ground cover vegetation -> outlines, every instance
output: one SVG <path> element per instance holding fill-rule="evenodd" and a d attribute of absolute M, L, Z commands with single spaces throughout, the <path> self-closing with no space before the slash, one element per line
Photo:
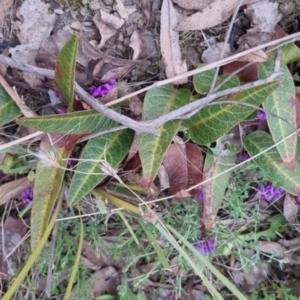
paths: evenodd
<path fill-rule="evenodd" d="M 217 0 L 199 1 L 161 0 L 72 1 L 64 3 L 52 1 L 20 1 L 0 0 L 4 8 L 0 15 L 2 25 L 0 51 L 0 163 L 1 252 L 0 257 L 1 299 L 180 299 L 184 300 L 213 299 L 299 299 L 299 267 L 300 148 L 298 139 L 300 107 L 298 89 L 300 52 L 298 45 L 297 12 L 300 4 L 296 1 L 251 0 L 247 1 Z"/>

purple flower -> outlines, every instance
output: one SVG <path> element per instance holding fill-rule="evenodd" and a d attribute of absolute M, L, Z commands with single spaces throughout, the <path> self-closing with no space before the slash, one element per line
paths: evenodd
<path fill-rule="evenodd" d="M 90 92 L 93 97 L 98 97 L 98 96 L 102 97 L 109 93 L 115 86 L 116 82 L 116 80 L 112 78 L 108 81 L 109 82 L 102 85 L 97 86 L 99 87 L 91 86 L 89 89 Z"/>
<path fill-rule="evenodd" d="M 241 160 L 244 161 L 250 158 L 250 155 L 246 152 L 241 156 Z"/>
<path fill-rule="evenodd" d="M 30 187 L 26 188 L 26 189 L 22 191 L 21 196 L 23 202 L 26 206 L 30 204 L 33 198 L 33 189 Z"/>
<path fill-rule="evenodd" d="M 66 110 L 63 108 L 57 108 L 55 109 L 56 113 L 61 114 L 66 114 Z"/>
<path fill-rule="evenodd" d="M 266 120 L 266 115 L 264 111 L 260 110 L 258 110 L 257 116 L 259 120 L 264 121 L 262 120 Z"/>
<path fill-rule="evenodd" d="M 204 194 L 202 189 L 199 189 L 198 194 L 197 192 L 196 198 L 201 202 L 205 201 L 204 200 Z"/>
<path fill-rule="evenodd" d="M 55 94 L 56 98 L 60 100 L 61 98 L 61 94 L 57 91 L 55 91 Z"/>
<path fill-rule="evenodd" d="M 195 243 L 195 247 L 197 251 L 199 251 L 202 255 L 206 255 L 211 253 L 215 251 L 215 236 L 211 237 L 207 240 L 199 240 Z"/>
<path fill-rule="evenodd" d="M 281 197 L 283 192 L 283 189 L 281 188 L 276 188 L 271 184 L 267 184 L 261 187 L 258 187 L 258 189 L 260 192 L 260 199 L 265 201 L 270 202 Z"/>
<path fill-rule="evenodd" d="M 299 195 L 296 199 L 297 203 L 300 204 L 300 197 Z"/>

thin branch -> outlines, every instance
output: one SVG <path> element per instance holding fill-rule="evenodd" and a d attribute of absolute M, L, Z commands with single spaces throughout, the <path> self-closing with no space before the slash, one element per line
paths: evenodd
<path fill-rule="evenodd" d="M 156 129 L 168 121 L 179 118 L 195 109 L 198 109 L 220 97 L 233 93 L 239 92 L 247 88 L 256 86 L 271 81 L 271 78 L 263 80 L 259 80 L 241 87 L 230 89 L 210 95 L 203 99 L 196 101 L 169 113 L 154 120 L 141 122 L 135 121 L 110 109 L 101 103 L 98 102 L 86 92 L 75 82 L 75 88 L 76 92 L 82 99 L 84 101 L 97 111 L 111 119 L 137 132 L 138 134 L 142 133 L 157 134 Z M 152 85 L 111 102 L 108 105 L 112 105 L 121 101 L 149 90 L 156 87 L 162 86 L 166 84 L 174 82 L 185 77 L 197 74 L 228 63 L 235 60 L 240 57 L 263 48 L 283 42 L 288 41 L 292 42 L 300 38 L 300 33 L 298 33 L 252 48 L 223 59 L 219 61 L 191 71 L 178 75 L 172 78 L 157 82 Z M 54 78 L 54 71 L 45 69 L 38 68 L 33 66 L 15 61 L 0 54 L 0 62 L 15 68 L 28 72 L 52 78 Z M 272 74 L 273 79 L 280 74 Z"/>
<path fill-rule="evenodd" d="M 271 76 L 265 79 L 258 80 L 254 82 L 222 91 L 216 93 L 211 95 L 209 95 L 204 98 L 195 101 L 191 103 L 179 108 L 154 120 L 148 121 L 156 128 L 158 128 L 165 123 L 172 120 L 181 118 L 181 116 L 185 115 L 204 106 L 217 99 L 221 97 L 227 96 L 227 95 L 241 92 L 249 88 L 254 87 L 273 81 L 278 76 L 282 75 L 282 73 L 273 73 Z M 144 121 L 140 124 L 145 123 Z"/>
<path fill-rule="evenodd" d="M 221 60 L 224 56 L 225 50 L 228 43 L 231 32 L 238 12 L 243 2 L 243 0 L 239 0 L 239 1 L 236 7 L 233 15 L 231 19 L 230 25 L 227 32 L 223 47 L 219 59 Z M 208 94 L 212 94 L 215 90 L 215 86 L 219 73 L 220 67 L 219 65 L 216 69 L 211 86 Z"/>

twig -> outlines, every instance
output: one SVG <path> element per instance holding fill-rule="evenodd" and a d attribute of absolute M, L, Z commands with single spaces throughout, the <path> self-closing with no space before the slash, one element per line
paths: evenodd
<path fill-rule="evenodd" d="M 233 15 L 231 19 L 230 25 L 228 29 L 224 43 L 219 59 L 221 60 L 224 56 L 225 50 L 228 43 L 231 32 L 238 12 L 240 7 L 242 4 L 243 0 L 239 0 L 239 1 L 236 7 Z M 219 73 L 220 67 L 219 65 L 216 69 L 211 86 L 208 94 L 212 94 L 214 91 L 215 86 Z"/>
<path fill-rule="evenodd" d="M 194 110 L 197 110 L 207 104 L 221 97 L 227 96 L 227 95 L 236 93 L 241 92 L 249 88 L 258 86 L 272 81 L 278 76 L 282 75 L 282 73 L 273 73 L 271 76 L 265 79 L 258 80 L 254 82 L 222 91 L 216 93 L 195 101 L 191 103 L 177 109 L 173 111 L 154 120 L 148 121 L 156 128 L 160 127 L 160 126 L 169 121 L 176 119 L 180 119 L 184 115 L 188 114 Z M 144 121 L 140 124 L 145 123 Z"/>
<path fill-rule="evenodd" d="M 211 102 L 220 97 L 225 96 L 231 93 L 239 92 L 247 88 L 256 86 L 268 82 L 272 79 L 269 77 L 268 79 L 256 81 L 238 88 L 229 89 L 225 91 L 219 92 L 213 95 L 210 95 L 203 99 L 196 101 L 169 113 L 154 120 L 143 122 L 138 122 L 133 120 L 110 109 L 97 101 L 80 87 L 76 82 L 75 85 L 75 89 L 77 93 L 82 99 L 84 101 L 97 111 L 111 119 L 137 132 L 138 134 L 143 133 L 156 134 L 156 129 L 168 121 L 179 118 L 195 109 L 198 109 L 206 104 Z M 165 85 L 166 84 L 174 82 L 183 78 L 189 76 L 224 65 L 240 57 L 263 48 L 283 42 L 288 41 L 292 42 L 300 38 L 300 33 L 298 33 L 273 41 L 264 44 L 244 51 L 223 59 L 219 61 L 185 73 L 176 76 L 172 78 L 157 82 L 152 85 L 123 97 L 109 103 L 110 106 L 120 102 L 133 96 L 147 91 L 153 88 Z M 38 68 L 33 66 L 15 61 L 0 54 L 0 62 L 15 68 L 28 72 L 52 78 L 54 78 L 54 71 L 45 69 Z M 272 74 L 273 79 L 280 74 Z"/>

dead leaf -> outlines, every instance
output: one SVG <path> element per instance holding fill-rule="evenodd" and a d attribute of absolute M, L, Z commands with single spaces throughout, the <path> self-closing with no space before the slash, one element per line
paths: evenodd
<path fill-rule="evenodd" d="M 216 0 L 201 0 L 203 1 L 195 0 L 172 0 L 172 1 L 180 6 L 185 9 L 192 10 L 202 10 L 214 2 Z"/>
<path fill-rule="evenodd" d="M 169 177 L 170 189 L 169 193 L 172 195 L 176 194 L 179 191 L 186 188 L 188 180 L 187 160 L 185 150 L 181 145 L 177 144 L 171 144 L 168 149 L 163 159 L 163 164 L 166 170 Z"/>
<path fill-rule="evenodd" d="M 170 194 L 178 197 L 182 195 L 186 196 L 185 189 L 193 185 L 199 184 L 203 179 L 203 172 L 202 174 L 203 162 L 202 151 L 198 146 L 191 143 L 187 143 L 183 146 L 175 143 L 170 145 L 163 159 L 163 165 L 165 168 L 169 178 L 170 188 Z"/>
<path fill-rule="evenodd" d="M 179 34 L 173 30 L 178 23 L 177 19 L 176 12 L 172 4 L 171 0 L 163 0 L 161 11 L 161 27 L 160 40 L 161 52 L 163 60 L 165 65 L 165 69 L 166 77 L 170 78 L 188 71 L 187 68 L 186 62 L 182 60 L 181 53 L 179 42 Z M 184 78 L 174 83 L 175 84 L 182 84 L 187 82 L 189 78 Z"/>
<path fill-rule="evenodd" d="M 136 64 L 142 62 L 140 61 L 134 61 L 113 57 L 105 54 L 99 50 L 92 46 L 83 34 L 81 34 L 79 44 L 79 49 L 80 47 L 87 58 L 95 60 L 99 59 L 103 59 L 104 63 L 108 63 L 119 66 L 124 66 L 125 64 L 129 64 L 133 66 L 137 65 Z"/>
<path fill-rule="evenodd" d="M 236 74 L 240 80 L 240 81 L 245 83 L 252 82 L 258 80 L 258 70 L 257 65 L 258 64 L 254 63 L 249 66 L 245 68 L 241 69 L 243 70 L 241 71 Z M 224 66 L 223 67 L 223 72 L 226 73 L 230 74 L 241 68 L 247 64 L 249 63 L 247 62 L 234 61 Z"/>
<path fill-rule="evenodd" d="M 262 0 L 248 7 L 245 11 L 245 13 L 251 22 L 252 26 L 245 35 L 241 36 L 237 43 L 240 45 L 247 44 L 251 47 L 257 46 L 270 41 L 275 31 L 276 24 L 281 20 L 282 16 L 278 10 L 278 3 L 274 3 L 267 0 Z"/>
<path fill-rule="evenodd" d="M 98 79 L 102 82 L 108 82 L 111 78 L 118 79 L 130 71 L 133 67 L 133 66 L 128 64 L 121 67 L 119 67 L 112 69 L 107 72 L 100 78 Z"/>
<path fill-rule="evenodd" d="M 148 22 L 150 20 L 151 14 L 151 7 L 150 0 L 141 0 L 141 8 Z"/>
<path fill-rule="evenodd" d="M 124 20 L 106 12 L 102 10 L 97 10 L 92 20 L 96 23 L 95 24 L 99 30 L 101 35 L 101 39 L 100 44 L 96 48 L 100 49 L 104 46 L 106 41 L 111 37 L 115 35 L 116 31 L 122 27 L 124 23 Z"/>
<path fill-rule="evenodd" d="M 10 8 L 13 3 L 13 0 L 0 0 L 0 8 L 1 6 L 0 15 L 0 23 L 3 22 L 4 19 Z"/>
<path fill-rule="evenodd" d="M 178 31 L 201 30 L 210 28 L 220 24 L 228 19 L 233 13 L 239 0 L 216 0 L 201 11 L 196 13 L 189 17 L 178 25 L 174 30 Z M 251 4 L 256 2 L 260 0 L 245 0 L 242 4 Z"/>
<path fill-rule="evenodd" d="M 240 61 L 254 62 L 257 63 L 266 62 L 269 58 L 269 56 L 265 53 L 266 52 L 262 50 L 258 50 L 254 52 L 252 52 L 246 55 L 239 58 L 237 59 Z"/>
<path fill-rule="evenodd" d="M 258 265 L 251 265 L 248 273 L 243 272 L 242 270 L 241 263 L 237 262 L 234 266 L 232 273 L 232 277 L 235 284 L 239 285 L 243 290 L 248 291 L 257 287 L 267 278 L 269 271 L 269 270 L 268 266 Z"/>
<path fill-rule="evenodd" d="M 186 143 L 185 146 L 187 160 L 188 176 L 188 183 L 187 187 L 190 187 L 194 185 L 198 184 L 203 181 L 203 170 L 202 172 L 203 166 L 203 157 L 201 148 L 194 144 L 190 143 Z"/>
<path fill-rule="evenodd" d="M 22 178 L 15 180 L 1 185 L 0 194 L 0 205 L 2 205 L 9 202 L 12 198 L 14 198 L 20 194 L 23 190 L 31 186 L 32 186 L 32 182 L 31 182 L 26 178 Z"/>
<path fill-rule="evenodd" d="M 106 266 L 113 266 L 120 270 L 122 268 L 126 265 L 120 256 L 119 260 L 114 260 L 109 254 L 105 248 L 101 248 L 101 255 L 100 257 L 96 255 L 95 251 L 91 248 L 91 244 L 88 241 L 84 240 L 83 242 L 83 246 L 81 256 L 81 258 L 83 262 L 87 266 L 94 268 L 102 268 Z M 107 246 L 109 246 L 108 243 L 107 241 Z"/>
<path fill-rule="evenodd" d="M 129 105 L 128 103 L 131 113 L 136 117 L 140 116 L 142 112 L 143 103 L 137 95 L 129 98 L 128 97 Z M 119 83 L 118 81 L 118 97 L 120 98 L 124 96 L 128 95 L 134 92 L 134 91 L 133 87 L 129 85 L 124 81 L 120 81 Z"/>
<path fill-rule="evenodd" d="M 161 165 L 159 168 L 158 172 L 158 176 L 161 188 L 161 191 L 169 188 L 170 186 L 169 178 L 168 173 L 167 173 L 165 168 L 164 165 Z"/>
<path fill-rule="evenodd" d="M 139 57 L 141 53 L 143 45 L 142 44 L 140 33 L 135 29 L 132 34 L 130 39 L 129 48 L 130 46 L 133 50 L 133 55 L 132 60 L 137 60 Z"/>
<path fill-rule="evenodd" d="M 22 24 L 19 27 L 20 31 L 17 35 L 20 41 L 21 45 L 19 45 L 14 48 L 10 48 L 9 52 L 12 54 L 12 58 L 16 61 L 29 64 L 35 66 L 35 57 L 41 44 L 45 37 L 49 36 L 53 26 L 56 19 L 56 14 L 49 14 L 49 4 L 46 4 L 41 1 L 31 0 L 25 0 L 22 4 L 19 11 L 18 17 L 24 20 Z M 23 76 L 25 81 L 29 83 L 32 88 L 40 84 L 42 77 L 29 73 L 23 71 Z"/>
<path fill-rule="evenodd" d="M 18 265 L 19 258 L 16 258 L 15 254 L 11 255 L 8 257 L 6 256 L 14 250 L 16 250 L 16 246 L 19 245 L 22 239 L 25 235 L 28 229 L 28 220 L 24 219 L 16 219 L 10 216 L 5 220 L 5 222 L 2 231 L 4 233 L 1 237 L 0 242 L 0 280 L 7 280 L 9 275 L 16 275 L 12 273 L 13 268 L 11 267 L 14 265 Z"/>
<path fill-rule="evenodd" d="M 107 267 L 97 271 L 87 280 L 91 287 L 90 293 L 93 298 L 95 297 L 99 297 L 101 295 L 106 292 L 113 295 L 117 295 L 117 287 L 119 286 L 120 282 L 120 276 L 118 272 L 115 268 L 111 266 L 107 266 Z"/>
<path fill-rule="evenodd" d="M 287 249 L 280 244 L 276 242 L 266 241 L 259 241 L 259 250 L 275 256 L 280 259 L 288 259 L 289 263 L 292 264 L 300 264 L 300 257 L 287 250 Z"/>
<path fill-rule="evenodd" d="M 287 193 L 284 199 L 283 214 L 289 224 L 294 224 L 297 215 L 299 210 L 299 206 L 295 201 L 295 197 L 288 193 Z"/>
<path fill-rule="evenodd" d="M 224 46 L 224 42 L 220 42 L 215 44 L 203 51 L 201 59 L 203 59 L 201 60 L 207 64 L 209 64 L 215 62 L 219 60 L 221 56 L 222 50 Z M 226 44 L 225 49 L 223 56 L 224 59 L 232 54 L 229 44 Z"/>
<path fill-rule="evenodd" d="M 282 17 L 278 10 L 278 2 L 271 2 L 268 0 L 261 0 L 257 3 L 250 5 L 247 9 L 243 10 L 246 15 L 251 21 L 252 26 L 251 31 L 255 30 L 255 32 L 268 32 L 273 34 L 275 27 L 281 19 Z"/>
<path fill-rule="evenodd" d="M 124 5 L 122 1 L 123 0 L 116 0 L 116 9 L 119 14 L 121 18 L 127 21 L 128 21 L 128 14 L 127 10 Z"/>

